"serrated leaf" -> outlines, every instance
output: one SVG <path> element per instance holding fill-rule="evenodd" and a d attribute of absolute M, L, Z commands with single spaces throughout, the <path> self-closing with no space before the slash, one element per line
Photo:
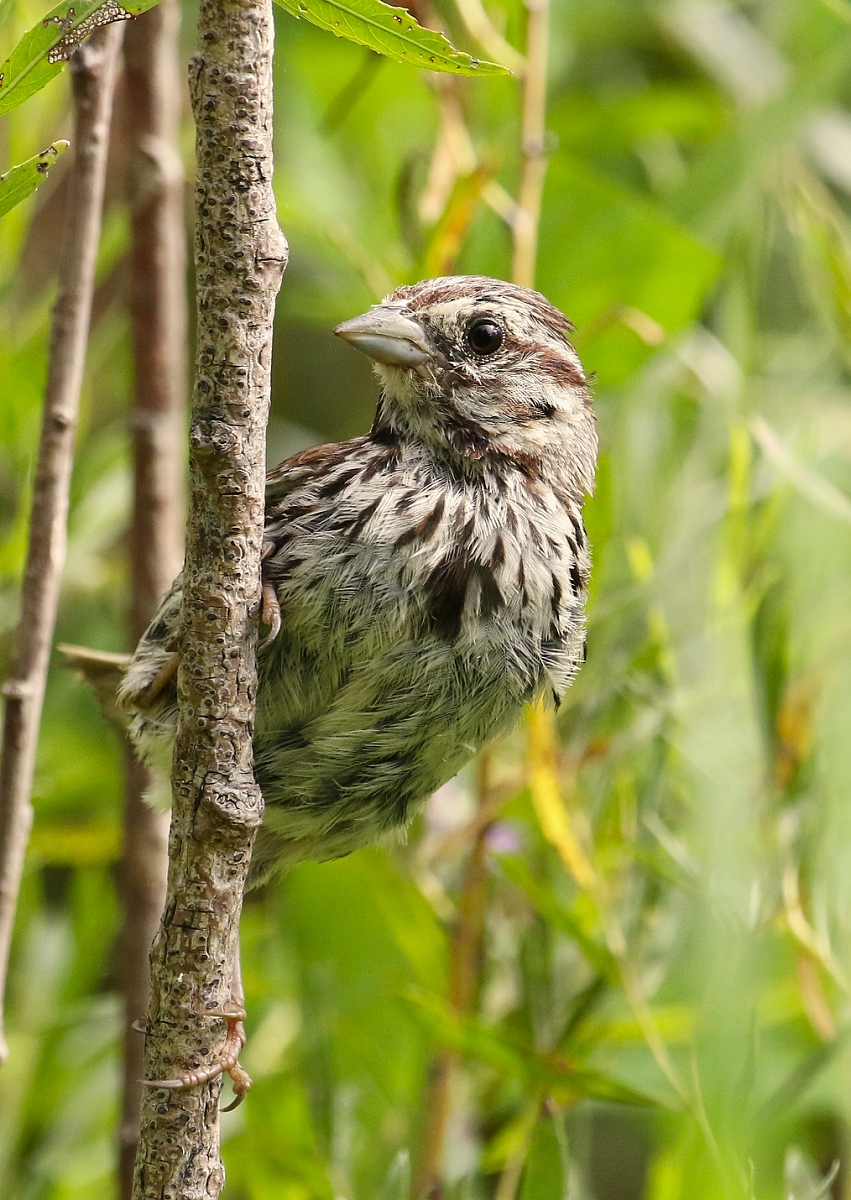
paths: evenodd
<path fill-rule="evenodd" d="M 59 140 L 49 146 L 39 154 L 12 168 L 0 177 L 0 218 L 19 203 L 33 193 L 47 177 L 53 162 L 66 151 L 69 145 L 67 140 Z"/>
<path fill-rule="evenodd" d="M 419 25 L 407 9 L 394 7 L 377 0 L 275 0 L 281 7 L 298 19 L 303 18 L 322 29 L 366 47 L 395 61 L 431 70 L 471 76 L 510 73 L 507 68 L 499 64 L 476 59 L 454 48 L 443 34 Z"/>
<path fill-rule="evenodd" d="M 43 87 L 57 74 L 76 49 L 95 29 L 118 20 L 127 20 L 154 6 L 159 0 L 128 0 L 122 5 L 116 0 L 62 0 L 36 25 L 27 32 L 0 68 L 0 115 L 10 111 Z"/>

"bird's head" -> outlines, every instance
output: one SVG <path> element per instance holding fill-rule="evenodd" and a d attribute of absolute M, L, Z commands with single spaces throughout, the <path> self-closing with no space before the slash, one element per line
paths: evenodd
<path fill-rule="evenodd" d="M 452 276 L 401 287 L 367 313 L 337 326 L 334 332 L 371 358 L 383 388 L 374 431 L 380 434 L 414 438 L 433 448 L 473 461 L 514 463 L 526 470 L 568 478 L 578 491 L 592 489 L 597 443 L 587 381 L 578 356 L 566 337 L 571 322 L 538 292 L 490 278 L 475 276 Z"/>

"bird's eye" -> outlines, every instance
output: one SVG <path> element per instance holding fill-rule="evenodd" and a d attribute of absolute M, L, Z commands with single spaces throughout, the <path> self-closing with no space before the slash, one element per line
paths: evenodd
<path fill-rule="evenodd" d="M 504 339 L 503 330 L 493 320 L 485 319 L 474 322 L 469 328 L 467 337 L 471 348 L 477 355 L 489 355 L 494 353 L 502 346 Z"/>

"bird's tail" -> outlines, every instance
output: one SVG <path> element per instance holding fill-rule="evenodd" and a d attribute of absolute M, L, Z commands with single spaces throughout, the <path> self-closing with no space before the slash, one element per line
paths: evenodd
<path fill-rule="evenodd" d="M 131 660 L 131 655 L 94 650 L 84 647 L 61 643 L 57 648 L 64 657 L 66 665 L 76 670 L 92 689 L 105 719 L 123 736 L 129 726 L 130 714 L 117 703 L 116 695 Z"/>

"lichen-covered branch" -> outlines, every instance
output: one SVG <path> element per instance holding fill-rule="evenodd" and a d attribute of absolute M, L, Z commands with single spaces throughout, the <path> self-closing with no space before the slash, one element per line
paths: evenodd
<path fill-rule="evenodd" d="M 130 146 L 131 273 L 130 307 L 134 370 L 133 437 L 134 465 L 134 500 L 129 542 L 131 586 L 130 639 L 135 646 L 181 566 L 184 513 L 184 429 L 187 383 L 186 342 L 186 260 L 183 204 L 184 175 L 178 149 L 182 89 L 178 55 L 179 9 L 176 0 L 164 0 L 126 27 L 124 46 L 126 112 Z M 164 904 L 167 866 L 167 817 L 146 804 L 143 797 L 151 784 L 149 772 L 126 743 L 127 767 L 121 872 L 122 928 L 119 936 L 124 1014 L 122 1108 L 119 1130 L 119 1179 L 121 1200 L 130 1200 L 139 1128 L 144 1043 L 132 1026 L 147 1013 L 149 998 L 149 952 Z"/>
<path fill-rule="evenodd" d="M 12 669 L 3 689 L 4 721 L 0 783 L 0 1010 L 3 1003 L 14 919 L 23 863 L 32 820 L 31 795 L 40 722 L 66 547 L 69 492 L 78 409 L 90 320 L 117 60 L 123 28 L 115 25 L 97 32 L 71 59 L 75 118 L 73 151 L 64 240 L 51 333 L 48 374 L 34 486 L 26 567 Z M 0 1011 L 0 1063 L 7 1053 Z"/>
<path fill-rule="evenodd" d="M 167 900 L 152 956 L 152 984 L 145 1057 L 146 1079 L 168 1079 L 209 1065 L 225 1045 L 226 1023 L 219 1014 L 232 1009 L 232 990 L 243 888 L 263 801 L 252 775 L 252 740 L 256 683 L 255 648 L 259 604 L 265 457 L 274 304 L 286 258 L 286 244 L 277 224 L 272 187 L 272 0 L 202 0 L 199 16 L 199 51 L 191 66 L 190 79 L 197 134 L 195 263 L 197 292 L 197 354 L 190 437 L 190 488 L 178 689 L 180 716 L 175 750 Z M 133 1193 L 135 1200 L 210 1200 L 219 1194 L 224 1179 L 219 1153 L 219 1080 L 184 1090 L 146 1087 Z"/>

